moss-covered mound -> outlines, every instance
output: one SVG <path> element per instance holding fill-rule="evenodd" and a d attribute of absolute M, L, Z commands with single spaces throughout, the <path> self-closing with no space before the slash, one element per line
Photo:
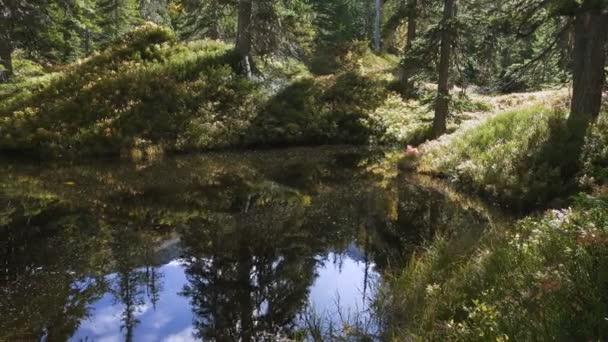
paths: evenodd
<path fill-rule="evenodd" d="M 26 151 L 48 156 L 67 155 L 96 155 L 115 154 L 130 147 L 140 145 L 157 145 L 169 150 L 199 147 L 210 148 L 229 144 L 237 138 L 231 133 L 241 131 L 240 125 L 254 111 L 258 87 L 253 83 L 236 76 L 229 64 L 228 45 L 212 41 L 178 44 L 169 30 L 153 25 L 145 25 L 127 35 L 118 43 L 79 64 L 75 64 L 55 76 L 37 91 L 24 91 L 4 100 L 0 106 L 0 146 L 3 150 Z M 222 130 L 222 139 L 215 139 L 218 130 Z M 212 138 L 202 140 L 203 132 Z M 222 124 L 229 127 L 216 127 Z"/>
<path fill-rule="evenodd" d="M 104 50 L 85 60 L 53 73 L 18 79 L 0 87 L 0 151 L 34 155 L 47 158 L 60 157 L 123 155 L 138 158 L 156 153 L 256 146 L 387 143 L 406 142 L 423 139 L 430 125 L 428 110 L 419 108 L 387 90 L 387 72 L 374 76 L 360 67 L 325 76 L 312 77 L 300 61 L 260 61 L 259 66 L 265 75 L 251 80 L 238 75 L 232 68 L 231 46 L 217 41 L 177 42 L 170 30 L 149 23 L 138 28 Z"/>

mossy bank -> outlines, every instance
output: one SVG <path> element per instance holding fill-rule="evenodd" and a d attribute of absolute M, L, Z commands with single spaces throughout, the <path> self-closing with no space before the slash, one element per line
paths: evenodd
<path fill-rule="evenodd" d="M 406 106 L 402 99 L 388 90 L 387 73 L 365 73 L 366 66 L 354 65 L 330 75 L 313 77 L 302 62 L 290 58 L 259 62 L 260 75 L 251 79 L 239 76 L 233 69 L 232 46 L 218 41 L 178 42 L 170 30 L 150 23 L 136 29 L 102 51 L 82 61 L 36 77 L 18 78 L 0 88 L 0 151 L 44 157 L 117 156 L 144 157 L 167 152 L 180 152 L 258 146 L 388 143 L 415 139 L 419 141 L 430 123 L 428 111 Z M 364 59 L 386 64 L 391 62 L 378 57 Z"/>

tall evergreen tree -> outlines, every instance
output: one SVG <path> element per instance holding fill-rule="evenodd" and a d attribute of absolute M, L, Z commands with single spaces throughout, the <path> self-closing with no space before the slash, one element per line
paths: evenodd
<path fill-rule="evenodd" d="M 608 5 L 601 1 L 585 0 L 572 11 L 575 18 L 573 68 L 573 92 L 569 122 L 571 129 L 575 135 L 583 137 L 589 123 L 597 119 L 600 109 L 605 80 L 604 70 L 606 63 L 606 53 L 605 48 L 608 37 Z"/>
<path fill-rule="evenodd" d="M 139 0 L 138 9 L 139 7 L 139 13 L 142 19 L 153 22 L 158 25 L 171 26 L 171 19 L 169 15 L 168 8 L 168 0 Z"/>
<path fill-rule="evenodd" d="M 136 22 L 138 10 L 138 0 L 98 0 L 97 9 L 100 19 L 100 23 L 99 25 L 102 29 L 107 39 L 114 39 L 129 30 Z"/>
<path fill-rule="evenodd" d="M 41 0 L 37 1 L 29 0 L 0 0 L 0 64 L 4 67 L 6 75 L 10 77 L 13 73 L 13 68 L 12 55 L 15 49 L 20 48 L 28 48 L 34 51 L 41 42 L 40 38 L 45 29 L 50 22 L 50 17 L 47 9 L 55 1 L 49 0 Z"/>

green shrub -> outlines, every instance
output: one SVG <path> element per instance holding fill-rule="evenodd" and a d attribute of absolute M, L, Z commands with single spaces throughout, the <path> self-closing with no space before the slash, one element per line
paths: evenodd
<path fill-rule="evenodd" d="M 266 77 L 252 80 L 241 77 L 232 69 L 233 56 L 230 45 L 215 41 L 199 41 L 179 44 L 170 30 L 151 24 L 145 24 L 84 61 L 65 67 L 61 73 L 24 80 L 19 91 L 0 92 L 0 150 L 28 153 L 46 157 L 104 155 L 145 156 L 174 151 L 204 150 L 255 145 L 318 144 L 361 144 L 370 142 L 391 143 L 412 137 L 420 140 L 427 124 L 413 126 L 407 131 L 403 126 L 415 123 L 420 115 L 399 111 L 400 101 L 386 102 L 388 95 L 384 79 L 362 75 L 360 71 L 341 72 L 332 76 L 310 77 L 302 63 L 287 59 L 277 61 L 270 58 L 259 63 Z M 360 59 L 352 56 L 346 59 L 352 62 Z M 376 56 L 371 60 L 386 59 Z"/>
<path fill-rule="evenodd" d="M 350 41 L 348 42 L 343 42 L 321 47 L 317 50 L 309 62 L 309 66 L 312 72 L 318 75 L 325 75 L 342 72 L 355 71 L 361 67 L 364 58 L 371 53 L 369 47 L 368 41 Z"/>
<path fill-rule="evenodd" d="M 372 132 L 366 120 L 387 98 L 388 94 L 382 83 L 372 78 L 363 76 L 353 72 L 349 72 L 335 76 L 315 78 L 305 78 L 297 81 L 272 98 L 262 110 L 250 128 L 247 139 L 249 144 L 266 145 L 299 144 L 367 143 Z"/>
<path fill-rule="evenodd" d="M 138 141 L 147 141 L 166 150 L 221 147 L 237 140 L 242 130 L 242 116 L 255 114 L 259 93 L 259 86 L 236 75 L 229 66 L 225 56 L 231 47 L 222 43 L 211 41 L 177 44 L 171 31 L 148 23 L 128 34 L 114 45 L 79 64 L 75 64 L 49 81 L 41 90 L 29 92 L 0 105 L 0 149 L 26 151 L 45 156 L 119 154 L 121 150 L 135 146 Z M 220 127 L 214 131 L 204 128 L 214 126 Z"/>
<path fill-rule="evenodd" d="M 583 169 L 579 177 L 584 185 L 603 185 L 608 184 L 608 113 L 603 113 L 596 124 L 592 126 L 586 138 L 582 159 L 583 163 Z"/>
<path fill-rule="evenodd" d="M 410 266 L 388 282 L 388 290 L 392 299 L 389 311 L 393 318 L 390 322 L 389 336 L 397 340 L 412 337 L 422 340 L 473 341 L 582 340 L 604 340 L 608 338 L 608 212 L 608 198 L 580 195 L 571 209 L 550 212 L 541 217 L 523 219 L 505 233 L 488 232 L 478 247 L 466 249 L 455 254 L 454 241 L 442 239 L 433 242 L 426 253 L 412 259 Z"/>
<path fill-rule="evenodd" d="M 420 105 L 416 102 L 405 102 L 398 94 L 392 93 L 385 101 L 382 105 L 369 115 L 369 118 L 365 119 L 365 125 L 369 127 L 372 131 L 371 137 L 377 142 L 384 144 L 411 144 L 416 145 L 422 143 L 430 137 L 432 127 L 433 115 L 428 109 Z"/>

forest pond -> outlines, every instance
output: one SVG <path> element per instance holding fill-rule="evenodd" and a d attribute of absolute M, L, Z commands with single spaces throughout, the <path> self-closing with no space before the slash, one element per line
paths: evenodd
<path fill-rule="evenodd" d="M 101 341 L 276 340 L 280 338 L 305 339 L 315 330 L 324 334 L 352 325 L 376 337 L 382 325 L 374 311 L 374 294 L 385 271 L 404 262 L 408 256 L 436 233 L 477 235 L 491 220 L 485 207 L 474 200 L 465 198 L 436 181 L 399 173 L 383 152 L 344 147 L 295 149 L 240 153 L 230 152 L 170 157 L 147 163 L 104 161 L 78 164 L 2 161 L 0 168 L 0 340 Z"/>

